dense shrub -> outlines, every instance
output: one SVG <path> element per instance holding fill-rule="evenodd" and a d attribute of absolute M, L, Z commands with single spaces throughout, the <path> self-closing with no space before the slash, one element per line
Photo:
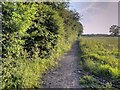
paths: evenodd
<path fill-rule="evenodd" d="M 63 20 L 58 14 L 57 11 L 53 10 L 52 7 L 44 4 L 39 3 L 41 4 L 38 4 L 38 8 L 35 15 L 35 18 L 32 23 L 33 23 L 29 29 L 28 28 L 27 33 L 30 35 L 27 37 L 25 37 L 25 48 L 28 52 L 33 53 L 34 53 L 34 49 L 38 48 L 39 50 L 39 56 L 43 58 L 48 57 L 48 55 L 51 55 L 52 51 L 54 48 L 58 43 L 58 39 L 62 38 L 64 33 Z"/>
<path fill-rule="evenodd" d="M 2 28 L 3 26 L 2 35 L 2 61 L 1 59 L 3 69 L 2 69 L 1 73 L 2 77 L 2 84 L 1 89 L 9 89 L 30 88 L 35 88 L 40 87 L 42 74 L 57 64 L 57 60 L 61 54 L 62 55 L 64 52 L 68 51 L 74 41 L 82 31 L 82 25 L 79 21 L 78 13 L 76 16 L 77 12 L 71 11 L 65 7 L 68 7 L 68 3 L 63 3 L 53 2 L 55 3 L 49 2 L 31 2 L 33 3 L 27 2 L 2 2 Z M 62 13 L 66 12 L 69 17 L 67 18 L 67 22 L 65 15 L 64 17 Z"/>
<path fill-rule="evenodd" d="M 4 57 L 8 57 L 9 55 L 14 57 L 18 57 L 22 54 L 20 54 L 23 49 L 23 46 L 21 45 L 24 45 L 24 40 L 22 40 L 22 37 L 28 35 L 25 33 L 28 28 L 29 28 L 31 24 L 31 20 L 33 19 L 36 12 L 35 4 L 27 3 L 18 3 L 6 2 L 2 2 L 2 52 L 3 50 L 2 55 Z"/>

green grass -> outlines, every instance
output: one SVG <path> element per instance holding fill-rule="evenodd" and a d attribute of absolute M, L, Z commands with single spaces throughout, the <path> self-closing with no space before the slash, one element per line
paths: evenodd
<path fill-rule="evenodd" d="M 87 75 L 80 77 L 80 78 L 79 82 L 80 80 L 80 86 L 83 88 L 112 88 L 112 87 L 111 83 L 108 82 L 104 84 L 100 82 L 92 76 L 88 75 Z"/>
<path fill-rule="evenodd" d="M 3 90 L 9 89 L 13 89 L 18 88 L 16 89 L 23 88 L 31 88 L 40 87 L 42 74 L 46 72 L 46 70 L 50 69 L 50 67 L 55 66 L 56 62 L 55 63 L 54 59 L 50 58 L 48 59 L 34 58 L 34 60 L 30 59 L 28 59 L 20 58 L 16 60 L 10 57 L 2 60 L 5 61 L 1 64 L 3 64 L 2 67 L 3 67 L 2 72 L 2 85 L 1 89 L 5 89 Z"/>
<path fill-rule="evenodd" d="M 116 81 L 119 86 L 120 80 L 120 70 L 118 66 L 119 66 L 119 63 L 120 59 L 119 61 L 120 52 L 118 52 L 118 38 L 116 37 L 81 37 L 80 39 L 80 43 L 79 43 L 82 53 L 81 60 L 82 60 L 84 65 L 83 66 L 85 70 L 93 73 L 98 76 L 105 78 L 108 80 L 116 82 L 114 81 Z"/>

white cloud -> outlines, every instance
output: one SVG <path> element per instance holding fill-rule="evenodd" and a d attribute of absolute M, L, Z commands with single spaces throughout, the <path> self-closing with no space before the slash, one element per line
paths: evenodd
<path fill-rule="evenodd" d="M 87 17 L 89 20 L 89 22 L 88 23 L 84 23 L 85 27 L 84 30 L 85 28 L 84 32 L 87 33 L 109 33 L 109 27 L 114 24 L 118 24 L 118 10 L 117 3 L 110 3 L 105 7 L 103 8 L 105 9 L 100 9 L 99 13 L 94 14 Z M 90 11 L 89 12 L 90 14 Z"/>
<path fill-rule="evenodd" d="M 70 0 L 70 2 L 119 2 L 119 0 Z"/>
<path fill-rule="evenodd" d="M 92 2 L 87 5 L 82 9 L 78 10 L 79 13 L 85 13 L 85 15 L 88 11 L 90 13 L 94 12 L 99 12 L 99 10 L 103 7 L 98 7 L 99 3 L 97 2 Z M 90 12 L 90 11 L 91 11 L 92 12 Z"/>
<path fill-rule="evenodd" d="M 86 12 L 91 9 L 93 9 L 93 8 L 95 4 L 96 3 L 91 3 L 90 5 L 79 11 L 81 13 Z"/>
<path fill-rule="evenodd" d="M 72 9 L 74 8 L 75 9 L 81 14 L 79 15 L 83 15 L 81 21 L 84 27 L 84 33 L 109 33 L 109 27 L 114 24 L 118 24 L 118 3 L 116 2 L 89 2 L 85 3 L 79 2 L 74 2 L 76 3 L 72 3 L 71 6 L 73 6 Z M 98 1 L 100 0 L 96 0 Z"/>

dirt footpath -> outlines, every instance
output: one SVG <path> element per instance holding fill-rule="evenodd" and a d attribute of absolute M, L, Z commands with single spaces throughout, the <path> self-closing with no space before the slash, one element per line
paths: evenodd
<path fill-rule="evenodd" d="M 42 86 L 44 87 L 42 88 L 80 88 L 79 83 L 79 78 L 80 76 L 78 72 L 79 72 L 79 63 L 78 54 L 77 56 L 79 49 L 77 41 L 76 43 L 75 41 L 71 48 L 71 50 L 62 57 L 61 58 L 60 62 L 59 63 L 58 67 L 53 70 L 48 72 L 44 77 L 44 81 Z"/>

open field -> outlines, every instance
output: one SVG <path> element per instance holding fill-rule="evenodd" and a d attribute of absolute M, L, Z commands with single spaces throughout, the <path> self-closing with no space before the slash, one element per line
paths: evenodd
<path fill-rule="evenodd" d="M 83 64 L 84 70 L 88 71 L 86 72 L 91 72 L 93 74 L 97 76 L 105 79 L 111 83 L 117 85 L 115 86 L 120 87 L 119 84 L 120 86 L 120 71 L 119 66 L 120 58 L 119 60 L 120 52 L 118 52 L 118 37 L 91 37 L 83 36 L 85 37 L 81 37 L 80 40 L 79 44 L 82 52 L 81 58 L 82 62 L 80 62 L 82 66 Z"/>

